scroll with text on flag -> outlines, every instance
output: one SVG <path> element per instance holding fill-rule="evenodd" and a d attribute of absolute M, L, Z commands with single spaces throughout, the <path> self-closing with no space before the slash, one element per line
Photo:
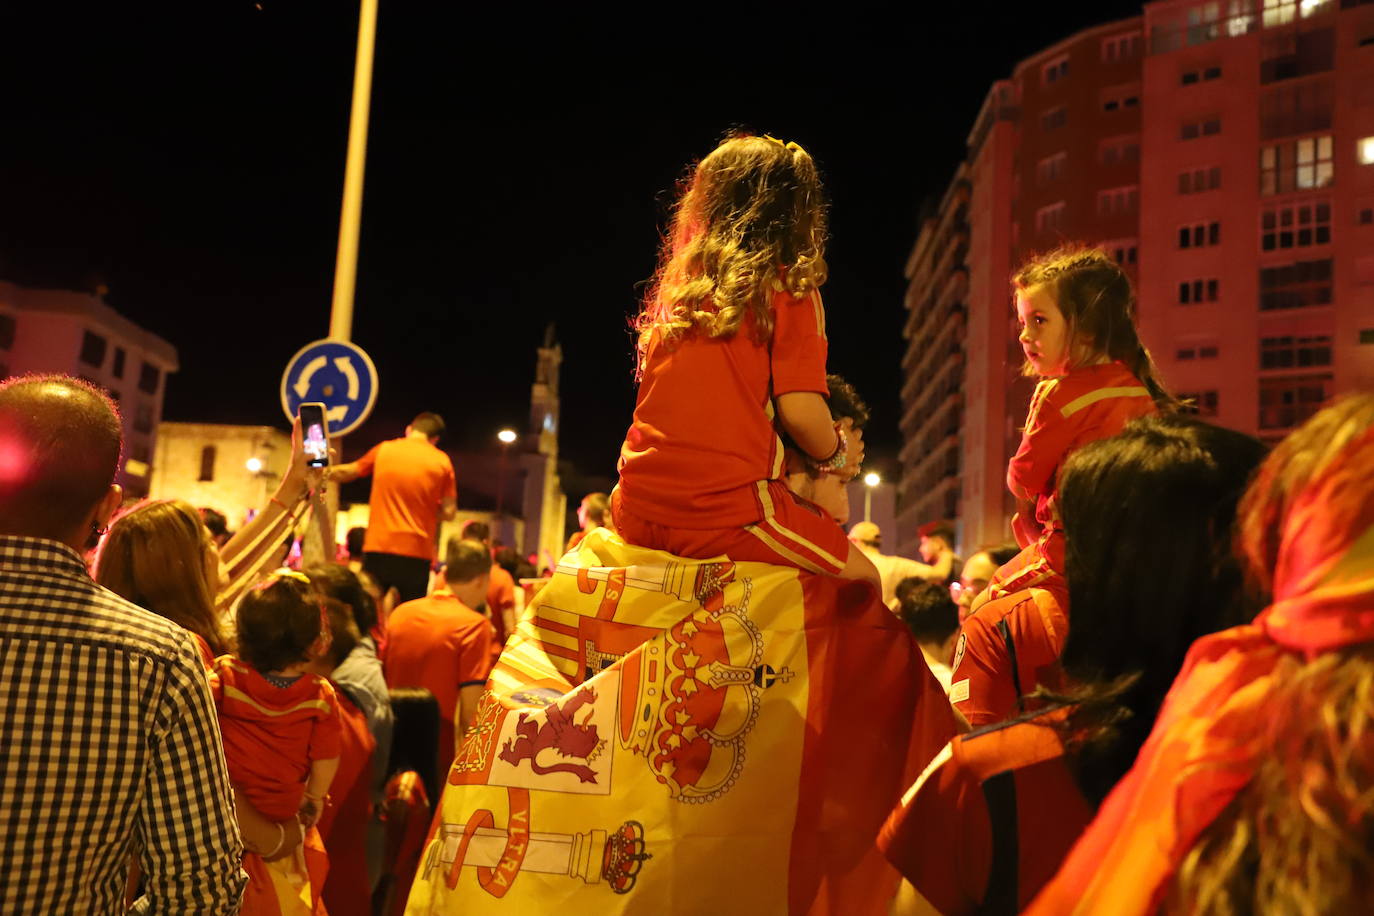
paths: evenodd
<path fill-rule="evenodd" d="M 897 878 L 873 845 L 877 831 L 907 784 L 954 733 L 952 712 L 912 639 L 867 585 L 764 564 L 684 559 L 627 545 L 604 530 L 595 531 L 561 561 L 550 583 L 533 599 L 495 668 L 476 718 L 450 771 L 406 913 L 643 912 L 869 912 L 886 904 Z"/>

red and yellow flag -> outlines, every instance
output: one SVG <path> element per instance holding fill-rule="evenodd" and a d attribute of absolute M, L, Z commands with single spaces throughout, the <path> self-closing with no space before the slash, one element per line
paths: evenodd
<path fill-rule="evenodd" d="M 846 913 L 882 911 L 898 878 L 874 846 L 878 830 L 905 787 L 954 733 L 952 712 L 913 640 L 867 585 L 765 564 L 683 559 L 629 545 L 598 529 L 562 560 L 551 581 L 530 604 L 494 670 L 474 723 L 450 772 L 406 910 L 409 916 L 445 913 L 689 913 L 693 912 Z"/>

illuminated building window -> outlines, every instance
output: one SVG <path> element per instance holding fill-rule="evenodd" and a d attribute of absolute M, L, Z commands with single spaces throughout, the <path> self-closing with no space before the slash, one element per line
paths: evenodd
<path fill-rule="evenodd" d="M 1178 231 L 1178 247 L 1182 249 L 1203 247 L 1216 245 L 1220 243 L 1220 223 L 1216 221 L 1208 223 L 1200 223 L 1182 227 Z"/>
<path fill-rule="evenodd" d="M 98 368 L 103 366 L 107 348 L 107 340 L 103 337 L 88 330 L 83 333 L 82 345 L 79 355 L 81 362 Z"/>
<path fill-rule="evenodd" d="M 1062 177 L 1065 171 L 1067 155 L 1064 151 L 1040 160 L 1037 164 L 1036 175 L 1038 184 L 1045 185 L 1057 180 Z"/>
<path fill-rule="evenodd" d="M 1323 135 L 1263 146 L 1260 151 L 1260 194 L 1268 195 L 1331 186 L 1334 176 L 1332 157 L 1333 145 L 1331 135 Z"/>
<path fill-rule="evenodd" d="M 1207 278 L 1180 282 L 1178 288 L 1178 303 L 1183 304 L 1196 304 L 1206 302 L 1216 302 L 1219 296 L 1219 281 L 1214 278 Z"/>
<path fill-rule="evenodd" d="M 1374 164 L 1374 136 L 1361 138 L 1357 142 L 1357 159 L 1360 164 L 1365 165 Z"/>
<path fill-rule="evenodd" d="M 149 394 L 157 394 L 160 378 L 160 373 L 158 369 L 145 361 L 142 365 L 138 384 L 139 390 Z"/>
<path fill-rule="evenodd" d="M 1218 189 L 1221 185 L 1221 166 L 1212 166 L 1207 168 L 1195 169 L 1181 172 L 1178 179 L 1179 193 L 1184 194 L 1198 193 Z"/>
<path fill-rule="evenodd" d="M 1261 249 L 1267 251 L 1326 244 L 1331 241 L 1331 207 L 1327 200 L 1282 206 L 1264 210 L 1261 215 Z"/>
<path fill-rule="evenodd" d="M 1041 123 L 1042 129 L 1047 131 L 1062 128 L 1067 122 L 1067 109 L 1063 106 L 1059 106 L 1041 115 Z"/>
<path fill-rule="evenodd" d="M 1275 267 L 1264 267 L 1259 270 L 1260 311 L 1294 309 L 1329 305 L 1332 301 L 1332 259 L 1301 261 Z"/>
<path fill-rule="evenodd" d="M 1114 111 L 1139 106 L 1140 88 L 1139 82 L 1124 85 L 1105 88 L 1099 92 L 1099 100 L 1104 111 Z"/>
<path fill-rule="evenodd" d="M 1180 139 L 1185 140 L 1195 139 L 1202 136 L 1208 136 L 1220 133 L 1221 129 L 1221 121 L 1219 115 L 1202 119 L 1185 122 L 1180 126 Z"/>
<path fill-rule="evenodd" d="M 1139 161 L 1140 142 L 1137 133 L 1123 136 L 1107 138 L 1099 143 L 1099 161 L 1104 165 L 1110 166 L 1120 163 L 1134 163 Z"/>
<path fill-rule="evenodd" d="M 1320 410 L 1333 394 L 1333 376 L 1329 373 L 1283 378 L 1260 378 L 1259 429 L 1285 429 L 1299 425 Z"/>
<path fill-rule="evenodd" d="M 201 451 L 199 481 L 208 482 L 214 480 L 214 470 L 217 450 L 214 445 L 205 445 Z"/>
<path fill-rule="evenodd" d="M 1042 84 L 1047 85 L 1055 83 L 1067 77 L 1069 70 L 1069 61 L 1067 53 L 1044 65 L 1042 69 Z"/>
<path fill-rule="evenodd" d="M 1268 370 L 1330 366 L 1332 362 L 1332 338 L 1328 335 L 1284 336 L 1262 338 L 1260 344 L 1260 370 Z"/>
<path fill-rule="evenodd" d="M 1097 213 L 1104 216 L 1131 213 L 1135 212 L 1137 204 L 1138 186 L 1129 186 L 1099 191 L 1097 198 Z"/>
<path fill-rule="evenodd" d="M 1066 204 L 1062 201 L 1037 209 L 1035 220 L 1037 232 L 1056 231 L 1062 227 Z"/>
<path fill-rule="evenodd" d="M 1101 59 L 1105 62 L 1123 61 L 1136 57 L 1140 52 L 1142 37 L 1140 33 L 1127 33 L 1109 37 L 1102 40 L 1101 47 Z"/>
<path fill-rule="evenodd" d="M 1179 397 L 1185 404 L 1182 412 L 1204 417 L 1217 417 L 1219 399 L 1217 390 L 1181 393 Z"/>
<path fill-rule="evenodd" d="M 0 313 L 0 349 L 9 350 L 13 347 L 16 329 L 16 321 L 14 316 L 8 314 Z"/>

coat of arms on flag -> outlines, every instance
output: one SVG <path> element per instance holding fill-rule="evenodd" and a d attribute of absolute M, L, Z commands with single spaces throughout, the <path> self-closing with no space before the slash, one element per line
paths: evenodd
<path fill-rule="evenodd" d="M 953 714 L 909 635 L 866 585 L 764 564 L 685 559 L 630 546 L 603 529 L 594 532 L 560 563 L 553 578 L 531 603 L 494 669 L 476 718 L 451 769 L 409 902 L 407 914 L 553 911 L 610 913 L 739 912 L 868 912 L 888 898 L 897 878 L 873 845 L 882 821 L 921 767 L 953 734 Z"/>

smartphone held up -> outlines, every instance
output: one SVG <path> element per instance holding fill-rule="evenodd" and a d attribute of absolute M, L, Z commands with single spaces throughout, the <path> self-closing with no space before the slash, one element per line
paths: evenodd
<path fill-rule="evenodd" d="M 322 468 L 329 466 L 329 441 L 327 421 L 324 404 L 315 402 L 299 404 L 298 413 L 302 435 L 302 448 L 309 467 Z"/>

